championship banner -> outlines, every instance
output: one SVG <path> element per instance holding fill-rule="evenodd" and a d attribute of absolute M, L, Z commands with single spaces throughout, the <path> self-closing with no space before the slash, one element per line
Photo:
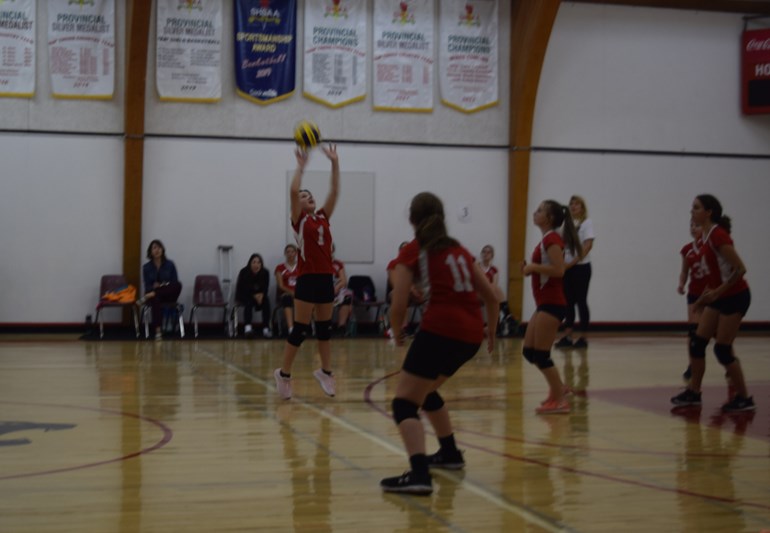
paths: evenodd
<path fill-rule="evenodd" d="M 367 49 L 367 0 L 317 0 L 305 2 L 304 51 L 304 96 L 332 108 L 336 108 L 365 99 L 366 91 Z"/>
<path fill-rule="evenodd" d="M 373 99 L 374 110 L 421 112 L 431 112 L 433 108 L 434 32 L 434 0 L 375 0 L 374 10 Z"/>
<path fill-rule="evenodd" d="M 156 65 L 156 82 L 159 95 L 161 101 L 195 102 L 215 102 L 221 100 L 222 0 L 157 0 Z"/>
<path fill-rule="evenodd" d="M 265 105 L 285 99 L 293 94 L 295 87 L 296 53 L 296 28 L 297 0 L 235 0 L 235 71 L 237 92 L 240 96 L 258 104 Z"/>
<path fill-rule="evenodd" d="M 30 98 L 34 96 L 36 63 L 35 59 L 36 51 L 36 11 L 35 0 L 17 0 L 13 2 L 0 2 L 0 49 L 2 53 L 0 57 L 0 97 L 17 97 Z"/>
<path fill-rule="evenodd" d="M 48 0 L 48 31 L 49 71 L 51 76 L 52 96 L 59 98 L 107 99 L 113 98 L 115 79 L 115 7 L 114 0 Z"/>
<path fill-rule="evenodd" d="M 743 31 L 742 48 L 742 109 L 744 114 L 757 114 L 770 113 L 770 29 L 762 29 L 758 30 Z"/>
<path fill-rule="evenodd" d="M 439 63 L 441 97 L 444 104 L 462 112 L 471 113 L 496 105 L 498 101 L 498 0 L 441 0 L 440 5 L 440 40 Z"/>

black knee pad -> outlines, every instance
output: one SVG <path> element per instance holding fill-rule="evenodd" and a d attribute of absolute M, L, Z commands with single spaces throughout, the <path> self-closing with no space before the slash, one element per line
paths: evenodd
<path fill-rule="evenodd" d="M 551 358 L 550 350 L 533 350 L 533 355 L 534 363 L 539 369 L 544 370 L 555 366 Z"/>
<path fill-rule="evenodd" d="M 697 335 L 693 335 L 690 340 L 689 347 L 689 355 L 694 359 L 704 359 L 707 345 L 708 345 L 709 339 L 704 338 Z"/>
<path fill-rule="evenodd" d="M 714 352 L 719 363 L 723 365 L 723 366 L 727 366 L 736 361 L 736 359 L 733 354 L 732 345 L 730 344 L 715 344 L 714 348 Z"/>
<path fill-rule="evenodd" d="M 289 335 L 287 340 L 292 346 L 299 347 L 312 332 L 310 325 L 295 322 L 294 326 L 291 333 Z"/>
<path fill-rule="evenodd" d="M 522 350 L 523 355 L 526 360 L 530 363 L 534 364 L 534 352 L 535 352 L 534 348 L 526 347 L 525 346 Z"/>
<path fill-rule="evenodd" d="M 439 392 L 434 391 L 427 395 L 423 403 L 422 407 L 426 412 L 430 412 L 437 411 L 444 406 L 444 402 L 442 397 L 437 393 Z"/>
<path fill-rule="evenodd" d="M 329 320 L 325 321 L 316 321 L 315 325 L 316 327 L 316 336 L 317 340 L 322 341 L 326 341 L 330 340 L 331 336 L 332 322 Z"/>
<path fill-rule="evenodd" d="M 401 423 L 402 421 L 410 418 L 419 419 L 418 410 L 419 406 L 408 400 L 398 397 L 393 399 L 392 404 L 393 418 L 397 425 Z"/>

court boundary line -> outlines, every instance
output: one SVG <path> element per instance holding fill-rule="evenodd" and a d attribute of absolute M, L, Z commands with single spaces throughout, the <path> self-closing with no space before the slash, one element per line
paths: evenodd
<path fill-rule="evenodd" d="M 524 505 L 507 499 L 484 488 L 478 484 L 467 479 L 461 479 L 444 472 L 433 472 L 461 485 L 472 493 L 482 498 L 491 504 L 518 516 L 526 522 L 554 533 L 565 532 L 575 532 L 578 531 L 559 522 L 551 519 Z M 403 447 L 395 445 L 371 432 L 359 427 L 348 421 L 323 409 L 308 401 L 294 398 L 290 400 L 307 409 L 327 418 L 334 423 L 400 456 L 404 453 Z M 222 358 L 206 350 L 198 350 L 212 360 L 264 387 L 269 390 L 275 391 L 275 387 L 269 381 L 257 376 Z M 382 379 L 387 379 L 391 374 Z"/>

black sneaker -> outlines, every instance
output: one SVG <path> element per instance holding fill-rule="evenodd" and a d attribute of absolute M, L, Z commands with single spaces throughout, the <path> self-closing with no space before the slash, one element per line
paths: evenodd
<path fill-rule="evenodd" d="M 587 348 L 588 344 L 585 338 L 584 337 L 580 337 L 574 342 L 573 347 L 578 349 Z"/>
<path fill-rule="evenodd" d="M 432 481 L 430 474 L 424 478 L 417 478 L 411 471 L 407 471 L 403 475 L 395 477 L 385 478 L 381 480 L 380 485 L 384 492 L 404 493 L 416 495 L 429 495 L 433 492 Z"/>
<path fill-rule="evenodd" d="M 701 393 L 697 393 L 689 389 L 685 389 L 683 392 L 671 398 L 671 403 L 678 406 L 701 406 Z"/>
<path fill-rule="evenodd" d="M 555 343 L 555 347 L 558 348 L 570 348 L 574 346 L 572 341 L 567 337 L 562 337 L 559 341 Z"/>
<path fill-rule="evenodd" d="M 737 394 L 730 401 L 722 405 L 722 412 L 733 412 L 754 411 L 756 408 L 752 397 L 745 398 Z"/>
<path fill-rule="evenodd" d="M 464 468 L 465 464 L 462 452 L 458 450 L 451 452 L 444 452 L 440 451 L 428 456 L 428 460 L 429 468 L 434 468 L 450 470 L 459 470 Z"/>

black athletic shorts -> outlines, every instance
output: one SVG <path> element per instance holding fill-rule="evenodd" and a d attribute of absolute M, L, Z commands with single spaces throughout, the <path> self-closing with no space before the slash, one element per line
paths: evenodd
<path fill-rule="evenodd" d="M 721 298 L 707 305 L 707 307 L 713 308 L 719 311 L 720 314 L 729 315 L 739 313 L 744 317 L 750 306 L 751 300 L 750 290 L 747 289 L 736 294 L 726 297 Z"/>
<path fill-rule="evenodd" d="M 480 347 L 480 343 L 468 343 L 452 339 L 421 330 L 416 334 L 407 354 L 402 367 L 405 371 L 420 377 L 433 380 L 440 376 L 453 376 L 461 366 L 474 357 Z"/>
<path fill-rule="evenodd" d="M 690 305 L 694 304 L 698 299 L 701 295 L 697 295 L 689 293 L 688 293 L 686 297 L 687 299 L 687 304 Z"/>
<path fill-rule="evenodd" d="M 564 320 L 567 311 L 567 307 L 553 304 L 544 304 L 537 307 L 536 310 L 539 312 L 544 312 L 550 314 L 555 317 L 560 321 Z"/>
<path fill-rule="evenodd" d="M 305 274 L 298 277 L 296 285 L 294 299 L 317 304 L 332 303 L 334 299 L 334 295 L 333 274 Z"/>

